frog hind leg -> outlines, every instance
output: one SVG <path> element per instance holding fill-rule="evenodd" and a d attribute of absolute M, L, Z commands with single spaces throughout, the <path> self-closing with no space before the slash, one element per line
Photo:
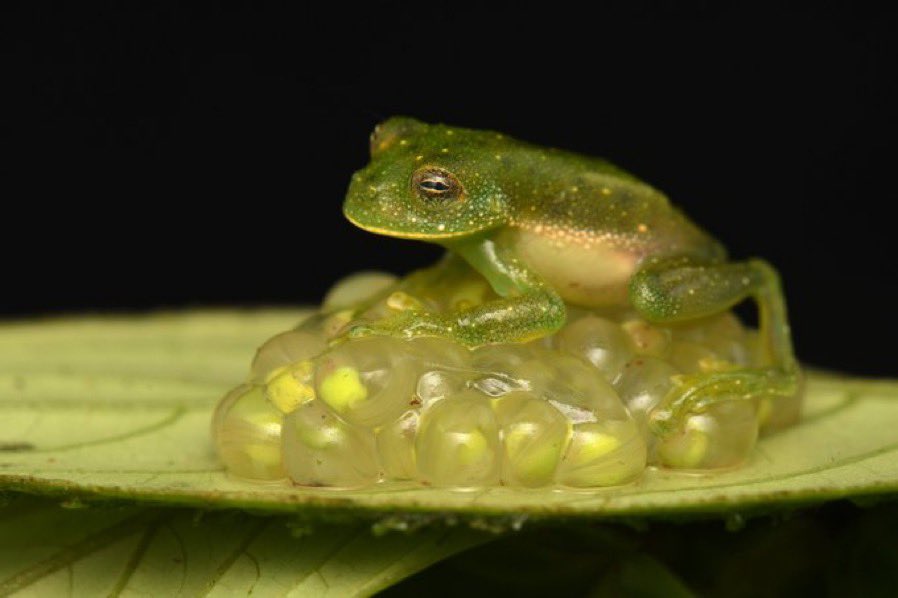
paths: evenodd
<path fill-rule="evenodd" d="M 649 321 L 660 323 L 674 323 L 708 316 L 725 311 L 747 298 L 753 298 L 758 306 L 763 348 L 762 366 L 681 376 L 674 387 L 650 415 L 653 432 L 664 437 L 680 428 L 689 414 L 703 411 L 713 404 L 723 401 L 795 396 L 799 386 L 799 368 L 793 352 L 785 302 L 777 272 L 766 261 L 755 259 L 742 262 L 710 264 L 697 263 L 686 257 L 651 263 L 636 273 L 631 281 L 629 292 L 633 307 Z"/>

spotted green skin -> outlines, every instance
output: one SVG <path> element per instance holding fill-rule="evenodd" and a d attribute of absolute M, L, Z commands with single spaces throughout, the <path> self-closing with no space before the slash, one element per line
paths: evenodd
<path fill-rule="evenodd" d="M 765 354 L 763 367 L 684 376 L 652 418 L 658 433 L 675 431 L 688 415 L 718 401 L 792 395 L 797 391 L 799 371 L 793 354 L 784 300 L 776 271 L 764 261 L 727 262 L 725 249 L 672 205 L 664 194 L 606 161 L 518 141 L 499 133 L 426 123 L 397 116 L 379 125 L 371 136 L 371 162 L 353 176 L 343 208 L 345 216 L 357 226 L 378 234 L 438 243 L 452 255 L 415 279 L 417 285 L 439 280 L 447 269 L 459 268 L 459 259 L 482 274 L 501 298 L 449 313 L 431 313 L 409 310 L 382 321 L 352 328 L 348 336 L 383 334 L 407 337 L 423 335 L 447 336 L 469 346 L 531 340 L 559 330 L 566 318 L 566 303 L 588 307 L 632 309 L 649 321 L 661 323 L 688 321 L 722 312 L 748 297 L 758 302 Z M 422 180 L 439 187 L 437 191 L 425 189 Z"/>

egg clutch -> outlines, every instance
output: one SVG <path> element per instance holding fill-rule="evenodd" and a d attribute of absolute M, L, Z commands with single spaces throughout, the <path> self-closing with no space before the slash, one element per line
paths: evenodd
<path fill-rule="evenodd" d="M 245 479 L 290 482 L 302 486 L 357 488 L 388 481 L 410 481 L 439 487 L 468 488 L 498 485 L 530 487 L 597 487 L 630 483 L 649 465 L 694 470 L 729 468 L 749 457 L 759 434 L 795 422 L 800 408 L 800 394 L 787 400 L 763 398 L 719 402 L 705 412 L 691 415 L 679 431 L 667 435 L 655 433 L 648 417 L 674 386 L 678 377 L 717 369 L 747 367 L 758 361 L 758 332 L 744 328 L 729 312 L 686 326 L 658 326 L 633 318 L 612 319 L 577 309 L 558 333 L 529 343 L 489 345 L 473 350 L 436 336 L 405 340 L 383 336 L 360 338 L 327 348 L 327 337 L 345 324 L 346 308 L 394 283 L 388 274 L 360 273 L 336 284 L 318 313 L 296 329 L 275 336 L 258 350 L 249 381 L 233 390 L 218 404 L 212 428 L 218 453 L 232 475 Z M 397 298 L 388 296 L 369 308 L 369 317 L 380 317 Z M 487 291 L 474 280 L 455 289 L 471 298 Z M 444 296 L 443 301 L 451 304 L 458 297 Z"/>

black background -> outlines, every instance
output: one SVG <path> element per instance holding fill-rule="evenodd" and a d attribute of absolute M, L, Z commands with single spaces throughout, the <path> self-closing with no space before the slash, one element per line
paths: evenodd
<path fill-rule="evenodd" d="M 382 118 L 395 114 L 501 131 L 529 140 L 607 157 L 667 192 L 689 214 L 727 245 L 736 259 L 759 254 L 779 266 L 785 282 L 799 357 L 813 364 L 860 373 L 895 376 L 898 341 L 894 202 L 898 87 L 898 23 L 893 12 L 863 13 L 824 5 L 812 13 L 757 8 L 755 3 L 620 3 L 616 6 L 502 3 L 466 8 L 456 2 L 333 4 L 325 10 L 294 3 L 263 9 L 231 3 L 125 9 L 78 3 L 67 13 L 31 8 L 5 25 L 14 43 L 3 129 L 12 154 L 5 197 L 4 278 L 0 316 L 19 317 L 65 312 L 136 310 L 204 305 L 259 305 L 316 302 L 334 280 L 354 270 L 376 268 L 401 272 L 430 263 L 440 252 L 428 245 L 378 237 L 354 229 L 341 216 L 340 205 L 350 174 L 366 162 L 368 131 Z"/>

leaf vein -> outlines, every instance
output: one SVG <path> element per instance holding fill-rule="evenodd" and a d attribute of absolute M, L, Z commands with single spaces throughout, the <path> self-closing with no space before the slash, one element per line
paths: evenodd
<path fill-rule="evenodd" d="M 90 536 L 81 541 L 60 550 L 47 558 L 21 570 L 5 580 L 0 581 L 0 597 L 8 596 L 34 583 L 40 579 L 61 569 L 82 558 L 134 533 L 144 525 L 155 515 L 150 512 L 144 511 L 117 523 Z"/>
<path fill-rule="evenodd" d="M 109 594 L 110 598 L 115 598 L 119 596 L 130 580 L 147 550 L 152 540 L 158 531 L 160 520 L 158 519 L 149 524 L 140 539 L 119 577 L 115 585 Z"/>
<path fill-rule="evenodd" d="M 235 549 L 220 563 L 212 577 L 208 582 L 206 595 L 208 595 L 219 581 L 231 568 L 241 555 L 247 555 L 254 564 L 256 569 L 256 579 L 260 578 L 260 570 L 258 561 L 247 552 L 249 547 L 252 543 L 264 530 L 271 522 L 265 519 L 260 519 L 250 529 Z"/>

